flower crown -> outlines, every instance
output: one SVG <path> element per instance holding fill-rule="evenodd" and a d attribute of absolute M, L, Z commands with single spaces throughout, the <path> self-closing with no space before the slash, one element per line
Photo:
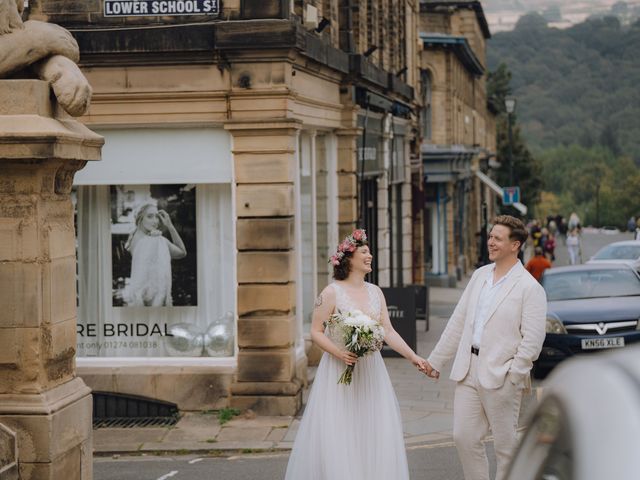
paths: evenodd
<path fill-rule="evenodd" d="M 363 245 L 367 240 L 367 236 L 364 229 L 355 229 L 353 233 L 345 237 L 343 241 L 339 245 L 336 253 L 330 257 L 329 261 L 333 266 L 338 266 L 347 252 L 354 252 L 358 246 Z"/>

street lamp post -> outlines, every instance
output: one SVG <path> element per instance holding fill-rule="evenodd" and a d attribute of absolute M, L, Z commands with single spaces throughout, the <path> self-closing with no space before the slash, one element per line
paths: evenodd
<path fill-rule="evenodd" d="M 505 106 L 507 114 L 508 132 L 508 149 L 509 171 L 509 186 L 515 186 L 514 181 L 514 169 L 513 160 L 512 143 L 513 145 L 512 136 L 512 114 L 514 113 L 516 106 L 516 99 L 513 97 L 505 97 Z"/>

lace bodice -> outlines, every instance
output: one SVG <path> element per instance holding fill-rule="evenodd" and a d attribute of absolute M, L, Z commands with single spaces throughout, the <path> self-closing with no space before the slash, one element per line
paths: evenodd
<path fill-rule="evenodd" d="M 365 283 L 368 295 L 368 304 L 359 305 L 351 298 L 346 290 L 340 285 L 335 282 L 331 284 L 336 294 L 336 311 L 339 310 L 343 312 L 347 312 L 357 310 L 361 311 L 377 322 L 381 322 L 381 301 L 374 285 L 369 283 Z M 329 324 L 325 330 L 325 334 L 336 344 L 342 348 L 344 344 L 340 334 L 333 329 Z"/>
<path fill-rule="evenodd" d="M 335 282 L 331 284 L 336 294 L 336 309 L 342 311 L 350 311 L 359 310 L 368 315 L 373 319 L 377 321 L 381 321 L 381 304 L 379 296 L 374 285 L 370 283 L 365 282 L 365 286 L 368 294 L 368 304 L 364 305 L 359 305 L 353 300 L 342 286 Z"/>

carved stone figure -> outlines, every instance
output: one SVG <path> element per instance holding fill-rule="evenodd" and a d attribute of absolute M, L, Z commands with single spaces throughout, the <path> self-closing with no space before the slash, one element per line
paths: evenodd
<path fill-rule="evenodd" d="M 33 75 L 50 83 L 60 105 L 72 116 L 82 116 L 88 109 L 92 91 L 88 82 L 76 64 L 79 59 L 79 49 L 76 41 L 68 31 L 58 25 L 32 20 L 22 22 L 23 0 L 0 0 L 0 78 L 20 78 Z"/>

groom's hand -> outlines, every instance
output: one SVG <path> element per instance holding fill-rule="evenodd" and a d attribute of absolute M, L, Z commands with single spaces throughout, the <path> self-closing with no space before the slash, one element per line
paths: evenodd
<path fill-rule="evenodd" d="M 421 357 L 415 354 L 411 361 L 417 367 L 419 371 L 426 374 L 426 366 L 427 362 Z"/>
<path fill-rule="evenodd" d="M 425 360 L 425 368 L 424 372 L 427 376 L 431 378 L 438 379 L 440 375 L 440 372 L 433 368 L 433 367 L 429 362 Z"/>

